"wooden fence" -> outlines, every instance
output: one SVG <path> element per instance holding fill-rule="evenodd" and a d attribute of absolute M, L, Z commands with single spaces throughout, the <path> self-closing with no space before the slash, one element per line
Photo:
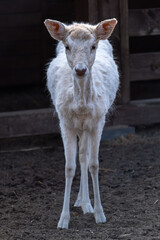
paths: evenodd
<path fill-rule="evenodd" d="M 108 18 L 116 17 L 118 20 L 118 24 L 111 39 L 113 45 L 119 66 L 121 78 L 120 96 L 117 101 L 117 110 L 110 122 L 110 125 L 125 124 L 132 125 L 160 123 L 160 19 L 160 1 L 154 0 L 151 1 L 147 0 L 119 0 L 57 0 L 13 0 L 2 0 L 0 3 L 0 60 L 0 84 L 1 90 L 15 86 L 37 86 L 42 84 L 45 72 L 45 65 L 54 54 L 54 51 L 56 42 L 51 39 L 43 24 L 44 18 L 50 18 L 59 20 L 68 23 L 75 21 L 81 21 L 95 23 Z M 0 137 L 15 136 L 19 135 L 48 133 L 58 131 L 58 124 L 56 118 L 52 121 L 51 112 L 48 104 L 46 109 L 34 110 L 15 112 L 0 113 Z M 27 123 L 29 118 L 33 123 L 38 119 L 39 123 L 38 125 Z M 54 124 L 52 128 L 47 126 Z"/>

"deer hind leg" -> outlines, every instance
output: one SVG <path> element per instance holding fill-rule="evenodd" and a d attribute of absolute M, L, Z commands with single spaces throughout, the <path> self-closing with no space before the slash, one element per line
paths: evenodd
<path fill-rule="evenodd" d="M 101 201 L 99 189 L 99 178 L 98 180 L 99 164 L 98 157 L 99 151 L 99 147 L 102 130 L 102 126 L 101 128 L 98 129 L 98 128 L 94 130 L 93 134 L 92 132 L 91 145 L 91 155 L 89 163 L 89 170 L 91 174 L 93 184 L 94 196 L 94 214 L 96 223 L 102 223 L 106 222 L 106 218 L 104 214 L 102 204 L 101 206 Z"/>
<path fill-rule="evenodd" d="M 82 183 L 83 185 L 82 181 L 82 177 L 81 176 L 80 185 L 79 192 L 77 198 L 77 199 L 74 205 L 76 207 L 82 207 Z M 90 199 L 88 199 L 86 207 L 83 207 L 84 211 L 82 212 L 87 213 L 93 213 L 94 211 L 92 206 L 91 203 Z M 88 192 L 89 194 L 89 190 L 88 188 Z"/>
<path fill-rule="evenodd" d="M 74 204 L 75 207 L 81 207 L 82 197 L 82 187 L 81 178 L 80 180 L 80 185 L 78 195 L 75 203 Z"/>
<path fill-rule="evenodd" d="M 77 199 L 74 205 L 75 206 L 81 206 L 84 214 L 87 213 L 93 213 L 93 209 L 91 204 L 89 196 L 88 177 L 88 168 L 89 160 L 90 142 L 90 138 L 89 133 L 85 132 L 84 131 L 80 137 L 79 144 L 79 159 L 80 163 L 81 173 L 80 187 Z"/>
<path fill-rule="evenodd" d="M 68 227 L 70 219 L 70 197 L 71 189 L 73 178 L 75 174 L 76 164 L 76 159 L 77 143 L 77 139 L 75 133 L 63 126 L 64 127 L 61 126 L 62 135 L 64 146 L 66 163 L 65 166 L 65 189 L 63 207 L 60 219 L 57 226 L 59 228 L 64 228 L 68 229 Z"/>

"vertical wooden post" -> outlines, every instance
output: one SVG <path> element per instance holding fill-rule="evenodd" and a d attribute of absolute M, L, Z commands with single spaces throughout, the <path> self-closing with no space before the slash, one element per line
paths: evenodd
<path fill-rule="evenodd" d="M 123 104 L 127 104 L 130 100 L 130 86 L 129 67 L 129 42 L 128 23 L 128 0 L 121 0 L 119 1 L 120 3 L 120 42 L 121 66 L 121 103 Z"/>
<path fill-rule="evenodd" d="M 97 23 L 99 19 L 98 18 L 98 1 L 96 0 L 88 0 L 88 19 L 89 23 L 95 24 Z"/>
<path fill-rule="evenodd" d="M 98 7 L 97 0 L 84 0 L 78 1 L 80 0 L 76 0 L 74 1 L 75 7 L 75 15 L 76 21 L 88 22 L 93 24 L 97 23 L 98 19 Z"/>
<path fill-rule="evenodd" d="M 119 63 L 120 55 L 120 21 L 119 2 L 121 1 L 113 0 L 99 0 L 98 3 L 99 17 L 99 21 L 100 21 L 111 18 L 116 18 L 118 21 L 118 23 L 114 31 L 111 36 L 110 40 L 113 46 L 114 52 L 114 56 L 115 54 L 118 63 Z"/>

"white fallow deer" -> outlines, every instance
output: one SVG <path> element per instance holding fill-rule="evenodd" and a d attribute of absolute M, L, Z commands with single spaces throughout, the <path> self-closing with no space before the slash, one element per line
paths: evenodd
<path fill-rule="evenodd" d="M 81 173 L 80 187 L 75 206 L 81 207 L 84 213 L 94 213 L 96 223 L 102 223 L 106 222 L 106 218 L 104 214 L 100 199 L 98 173 L 99 171 L 99 163 L 98 158 L 100 141 L 102 132 L 105 122 L 105 116 L 115 99 L 119 84 L 119 76 L 116 64 L 113 57 L 112 47 L 107 39 L 111 34 L 117 23 L 117 19 L 113 19 L 105 20 L 94 26 L 89 24 L 77 23 L 70 25 L 66 25 L 58 21 L 46 19 L 44 23 L 53 39 L 60 41 L 57 47 L 57 56 L 51 62 L 48 68 L 47 75 L 47 85 L 54 105 L 59 117 L 61 133 L 63 141 L 65 153 L 65 189 L 63 207 L 60 219 L 57 228 L 68 228 L 70 217 L 70 197 L 72 182 L 75 172 L 76 167 L 77 137 L 79 140 L 79 158 Z M 94 208 L 93 210 L 89 196 L 88 179 L 88 167 L 92 177 L 94 194 Z"/>

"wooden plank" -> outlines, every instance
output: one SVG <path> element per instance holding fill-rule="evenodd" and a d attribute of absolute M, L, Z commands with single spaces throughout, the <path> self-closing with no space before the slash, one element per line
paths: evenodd
<path fill-rule="evenodd" d="M 39 40 L 40 38 L 40 28 L 39 26 L 35 26 L 23 27 L 22 25 L 22 27 L 2 29 L 0 29 L 0 43 L 4 43 L 9 42 L 9 43 L 15 41 L 20 41 L 35 40 Z"/>
<path fill-rule="evenodd" d="M 40 67 L 38 68 L 16 69 L 9 69 L 9 67 L 7 71 L 5 71 L 2 69 L 1 68 L 0 75 L 0 87 L 8 87 L 20 85 L 19 86 L 25 85 L 36 84 L 37 83 L 38 85 L 41 81 L 41 73 L 42 69 Z"/>
<path fill-rule="evenodd" d="M 121 40 L 120 45 L 121 53 L 121 97 L 121 103 L 124 104 L 128 103 L 130 100 L 130 81 L 129 62 L 129 44 L 128 25 L 128 0 L 121 0 L 120 3 L 120 34 Z"/>
<path fill-rule="evenodd" d="M 0 2 L 0 14 L 4 14 L 19 13 L 33 12 L 40 11 L 40 0 L 33 0 L 35 1 L 29 0 L 13 0 L 11 1 L 3 0 L 1 1 Z"/>
<path fill-rule="evenodd" d="M 101 21 L 105 19 L 114 18 L 116 18 L 118 21 L 118 23 L 111 36 L 111 41 L 114 47 L 116 47 L 116 56 L 118 55 L 119 57 L 120 47 L 120 18 L 119 5 L 119 1 L 107 0 L 109 1 L 103 0 L 99 0 L 98 3 L 98 9 L 99 21 Z"/>
<path fill-rule="evenodd" d="M 2 138 L 20 136 L 35 135 L 42 134 L 57 133 L 59 130 L 59 125 L 57 120 L 58 119 L 53 117 L 53 110 L 51 109 L 42 109 L 38 110 L 32 110 L 22 111 L 12 112 L 0 113 L 0 138 Z"/>
<path fill-rule="evenodd" d="M 160 80 L 149 80 L 145 81 L 135 81 L 131 82 L 131 99 L 134 100 L 139 100 L 150 99 L 159 98 L 160 96 Z"/>
<path fill-rule="evenodd" d="M 12 14 L 4 15 L 0 15 L 0 28 L 5 28 L 27 26 L 33 26 L 41 24 L 41 14 L 40 12 L 36 12 L 34 13 L 18 14 Z"/>
<path fill-rule="evenodd" d="M 117 18 L 118 22 L 120 17 L 119 12 L 119 1 L 107 0 L 108 1 L 104 0 L 99 0 L 98 3 L 99 16 L 100 20 L 101 21 L 105 19 L 113 18 Z M 118 31 L 118 27 L 116 27 L 117 29 Z M 116 30 L 115 28 L 114 32 Z"/>
<path fill-rule="evenodd" d="M 88 22 L 93 24 L 97 24 L 98 20 L 98 4 L 97 0 L 88 0 Z"/>
<path fill-rule="evenodd" d="M 133 105 L 142 106 L 150 105 L 148 106 L 155 105 L 160 105 L 160 98 L 156 98 L 152 99 L 148 99 L 138 100 L 131 101 L 132 106 Z"/>
<path fill-rule="evenodd" d="M 110 3 L 114 1 L 108 0 L 109 1 L 103 0 L 99 0 L 98 3 L 98 9 L 99 21 L 101 21 L 105 19 L 108 19 L 113 17 L 111 12 L 112 10 L 111 11 L 112 7 L 111 9 L 112 3 Z"/>
<path fill-rule="evenodd" d="M 145 80 L 160 79 L 160 52 L 154 52 L 152 53 L 145 53 L 131 54 L 130 57 L 130 80 L 132 81 Z"/>
<path fill-rule="evenodd" d="M 153 9 L 139 9 L 129 10 L 129 35 L 132 36 L 140 36 L 155 35 L 159 35 L 160 33 L 160 8 L 157 8 Z"/>
<path fill-rule="evenodd" d="M 147 104 L 139 104 L 133 103 L 133 104 L 117 106 L 116 115 L 113 116 L 112 123 L 114 125 L 129 125 L 133 126 L 144 125 L 148 125 L 158 123 L 160 123 L 160 104 L 156 104 L 152 103 L 151 105 Z"/>
<path fill-rule="evenodd" d="M 101 21 L 105 19 L 115 18 L 119 21 L 118 22 L 110 38 L 109 39 L 113 47 L 113 53 L 115 57 L 116 61 L 120 68 L 120 65 L 120 28 L 120 1 L 107 0 L 98 0 L 98 13 L 99 21 Z M 117 102 L 120 103 L 123 101 L 119 98 L 121 98 L 122 94 L 119 94 L 118 99 L 117 97 Z"/>
<path fill-rule="evenodd" d="M 47 109 L 19 111 L 15 112 L 0 113 L 0 138 L 14 137 L 18 136 L 37 135 L 42 134 L 59 133 L 59 122 L 57 118 L 53 113 L 53 109 L 47 108 Z M 156 123 L 160 123 L 160 104 L 154 104 L 150 105 L 145 105 L 137 104 L 139 105 L 134 104 L 117 106 L 116 112 L 112 118 L 112 122 L 106 124 L 106 126 L 113 125 L 129 125 L 133 126 L 153 124 Z"/>

